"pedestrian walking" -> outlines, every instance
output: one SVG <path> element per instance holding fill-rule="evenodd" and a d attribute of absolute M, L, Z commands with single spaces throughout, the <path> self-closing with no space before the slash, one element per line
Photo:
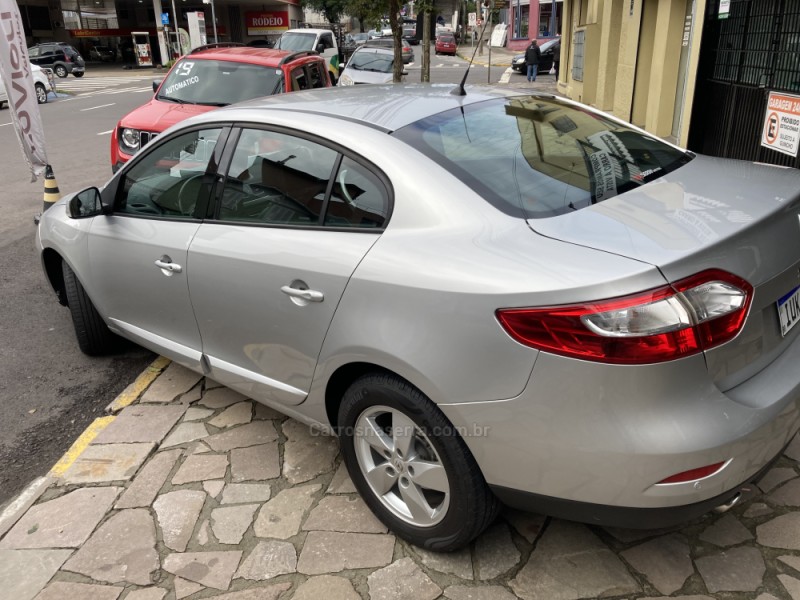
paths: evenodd
<path fill-rule="evenodd" d="M 530 46 L 526 49 L 525 58 L 527 69 L 527 80 L 530 82 L 536 80 L 538 68 L 538 64 L 541 52 L 536 40 L 532 40 Z"/>
<path fill-rule="evenodd" d="M 555 78 L 557 81 L 559 76 L 560 60 L 560 55 L 561 49 L 559 44 L 557 48 L 554 49 L 553 58 L 553 65 Z"/>

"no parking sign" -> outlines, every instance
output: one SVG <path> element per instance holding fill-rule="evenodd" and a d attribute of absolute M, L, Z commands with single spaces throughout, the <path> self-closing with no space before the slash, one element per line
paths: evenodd
<path fill-rule="evenodd" d="M 774 92 L 770 92 L 768 104 L 765 116 L 761 145 L 791 156 L 796 157 L 800 146 L 800 96 L 796 96 Z"/>

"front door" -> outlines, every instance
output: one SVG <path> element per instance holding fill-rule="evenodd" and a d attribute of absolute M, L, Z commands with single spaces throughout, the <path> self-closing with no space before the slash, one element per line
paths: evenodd
<path fill-rule="evenodd" d="M 388 189 L 368 164 L 353 157 L 345 157 L 323 143 L 285 133 L 256 129 L 243 129 L 238 140 L 213 220 L 202 223 L 189 249 L 189 262 L 192 267 L 189 286 L 212 378 L 255 398 L 290 404 L 300 404 L 307 395 L 327 329 L 353 271 L 377 239 L 387 217 Z"/>
<path fill-rule="evenodd" d="M 101 312 L 108 317 L 110 327 L 143 345 L 193 369 L 199 369 L 202 347 L 199 332 L 190 301 L 188 283 L 191 267 L 187 260 L 189 246 L 201 223 L 197 216 L 206 210 L 212 177 L 206 172 L 215 162 L 214 157 L 221 128 L 195 130 L 161 142 L 133 161 L 121 176 L 113 214 L 94 218 L 88 249 L 91 268 L 92 296 Z"/>

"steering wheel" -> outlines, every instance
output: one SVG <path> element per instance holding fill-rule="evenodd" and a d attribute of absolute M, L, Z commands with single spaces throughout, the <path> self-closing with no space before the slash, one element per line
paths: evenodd
<path fill-rule="evenodd" d="M 345 180 L 348 173 L 348 169 L 341 169 L 338 178 L 338 182 L 340 186 L 343 196 L 345 200 L 351 207 L 355 207 L 355 203 L 353 199 L 349 193 Z"/>
<path fill-rule="evenodd" d="M 180 186 L 177 193 L 176 204 L 181 214 L 185 216 L 193 216 L 194 211 L 201 189 L 203 174 L 196 174 L 181 182 Z"/>

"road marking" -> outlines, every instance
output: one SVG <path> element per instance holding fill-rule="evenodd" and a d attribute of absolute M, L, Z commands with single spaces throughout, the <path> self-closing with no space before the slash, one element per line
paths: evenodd
<path fill-rule="evenodd" d="M 96 134 L 98 136 L 105 135 L 109 134 L 113 132 L 113 128 L 112 130 L 104 131 L 105 132 L 100 132 Z"/>
<path fill-rule="evenodd" d="M 79 457 L 90 444 L 108 425 L 115 420 L 116 416 L 107 416 L 95 419 L 83 433 L 78 438 L 61 458 L 51 469 L 48 475 L 54 477 L 61 477 Z"/>
<path fill-rule="evenodd" d="M 8 122 L 10 123 L 6 123 L 0 124 L 0 127 L 11 125 L 14 123 L 12 122 Z"/>
<path fill-rule="evenodd" d="M 93 107 L 82 109 L 81 108 L 81 112 L 83 112 L 93 110 L 100 108 L 112 106 L 116 104 L 117 103 L 108 103 L 110 104 L 101 105 Z"/>
<path fill-rule="evenodd" d="M 509 66 L 504 72 L 500 79 L 499 83 L 504 84 L 508 83 L 513 72 L 513 69 Z"/>
<path fill-rule="evenodd" d="M 67 451 L 51 469 L 47 476 L 60 478 L 80 456 L 97 436 L 117 418 L 113 415 L 96 418 L 77 439 Z M 150 364 L 144 372 L 139 375 L 135 381 L 119 394 L 115 400 L 106 407 L 106 411 L 114 413 L 118 412 L 135 401 L 141 394 L 166 368 L 172 360 L 160 356 Z"/>
<path fill-rule="evenodd" d="M 133 403 L 151 384 L 171 362 L 170 359 L 160 356 L 155 360 L 137 377 L 135 381 L 119 394 L 116 399 L 106 407 L 105 411 L 114 414 Z"/>

